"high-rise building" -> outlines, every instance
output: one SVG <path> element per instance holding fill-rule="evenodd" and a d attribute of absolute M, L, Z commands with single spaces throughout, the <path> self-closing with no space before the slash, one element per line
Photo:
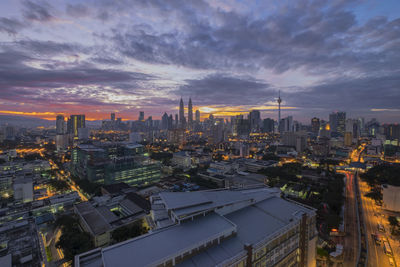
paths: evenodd
<path fill-rule="evenodd" d="M 338 122 L 337 113 L 334 112 L 329 115 L 329 123 L 331 132 L 336 132 L 337 130 L 337 126 Z"/>
<path fill-rule="evenodd" d="M 288 117 L 281 119 L 281 121 L 279 125 L 279 131 L 282 132 L 293 132 L 293 118 L 292 116 L 288 116 Z"/>
<path fill-rule="evenodd" d="M 165 112 L 163 116 L 162 115 L 161 129 L 165 130 L 168 129 L 168 122 L 169 118 L 167 113 Z"/>
<path fill-rule="evenodd" d="M 179 121 L 178 114 L 175 114 L 175 128 L 178 128 L 179 126 Z"/>
<path fill-rule="evenodd" d="M 346 112 L 338 112 L 337 115 L 337 132 L 343 135 L 344 135 L 345 131 L 346 123 Z"/>
<path fill-rule="evenodd" d="M 315 117 L 311 119 L 311 131 L 315 134 L 317 135 L 319 131 L 320 127 L 320 119 Z"/>
<path fill-rule="evenodd" d="M 140 111 L 139 113 L 139 117 L 138 120 L 143 122 L 144 120 L 144 111 Z"/>
<path fill-rule="evenodd" d="M 341 134 L 344 135 L 346 128 L 346 112 L 334 112 L 329 115 L 329 122 L 331 129 L 332 132 L 336 132 Z"/>
<path fill-rule="evenodd" d="M 199 123 L 200 121 L 200 112 L 201 111 L 197 110 L 196 109 L 195 116 L 196 123 Z"/>
<path fill-rule="evenodd" d="M 74 136 L 76 138 L 78 138 L 78 129 L 81 128 L 85 128 L 85 115 L 81 114 L 82 115 L 71 115 L 70 118 L 69 127 L 70 127 L 68 132 Z"/>
<path fill-rule="evenodd" d="M 397 124 L 393 124 L 385 125 L 385 133 L 386 139 L 391 140 L 400 140 L 400 125 L 396 123 Z"/>
<path fill-rule="evenodd" d="M 262 128 L 263 132 L 274 132 L 275 121 L 274 120 L 270 118 L 267 118 L 263 120 L 263 124 Z"/>
<path fill-rule="evenodd" d="M 182 97 L 180 100 L 179 111 L 179 127 L 183 128 L 181 129 L 185 128 L 186 121 L 185 120 L 184 109 L 184 105 Z"/>
<path fill-rule="evenodd" d="M 173 128 L 173 116 L 174 115 L 170 114 L 168 120 L 168 128 L 169 130 Z"/>
<path fill-rule="evenodd" d="M 115 121 L 115 113 L 111 113 L 111 121 Z"/>
<path fill-rule="evenodd" d="M 191 98 L 189 98 L 188 111 L 188 123 L 189 129 L 193 129 L 193 111 L 192 102 Z"/>
<path fill-rule="evenodd" d="M 145 153 L 145 148 L 139 144 L 111 144 L 101 144 L 95 145 L 81 144 L 74 148 L 71 154 L 70 169 L 72 174 L 77 176 L 82 179 L 85 179 L 102 184 L 110 184 L 119 182 L 123 182 L 133 186 L 143 185 L 160 180 L 160 166 L 158 162 L 150 159 Z"/>
<path fill-rule="evenodd" d="M 252 132 L 258 132 L 260 128 L 261 119 L 260 112 L 261 111 L 256 110 L 252 110 L 249 114 L 250 128 Z"/>
<path fill-rule="evenodd" d="M 278 131 L 281 132 L 281 126 L 280 128 L 281 120 L 281 105 L 282 99 L 280 97 L 280 90 L 279 92 L 279 96 L 277 101 L 278 105 Z"/>
<path fill-rule="evenodd" d="M 65 128 L 64 124 L 65 126 L 64 116 L 62 115 L 57 115 L 56 120 L 56 134 L 59 135 L 63 135 L 65 131 L 64 126 Z"/>

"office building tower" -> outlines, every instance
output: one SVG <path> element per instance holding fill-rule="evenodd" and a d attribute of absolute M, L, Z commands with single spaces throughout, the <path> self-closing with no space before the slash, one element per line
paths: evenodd
<path fill-rule="evenodd" d="M 344 135 L 346 128 L 346 112 L 334 112 L 329 115 L 329 122 L 331 129 L 332 132 L 336 132 L 341 134 Z"/>
<path fill-rule="evenodd" d="M 312 133 L 316 134 L 317 136 L 320 128 L 320 119 L 315 117 L 311 119 L 311 129 Z"/>
<path fill-rule="evenodd" d="M 169 118 L 167 113 L 165 112 L 163 116 L 162 115 L 161 128 L 163 130 L 167 130 L 168 128 L 168 124 L 169 124 L 168 122 Z"/>
<path fill-rule="evenodd" d="M 267 118 L 263 120 L 262 131 L 266 133 L 274 132 L 275 121 L 274 120 L 270 118 Z"/>
<path fill-rule="evenodd" d="M 139 117 L 138 120 L 143 122 L 144 120 L 144 111 L 140 111 L 139 113 Z"/>
<path fill-rule="evenodd" d="M 279 126 L 280 127 L 279 132 L 293 132 L 293 118 L 292 116 L 288 116 L 288 117 L 281 119 Z"/>
<path fill-rule="evenodd" d="M 75 256 L 75 267 L 102 266 L 106 267 L 135 265 L 140 266 L 200 266 L 204 267 L 213 266 L 285 266 L 316 267 L 316 245 L 318 232 L 316 230 L 316 210 L 295 202 L 282 199 L 280 190 L 275 188 L 255 187 L 232 190 L 224 189 L 216 191 L 178 192 L 162 192 L 149 198 L 152 206 L 151 216 L 158 229 L 140 237 L 131 239 L 109 247 L 97 249 Z"/>
<path fill-rule="evenodd" d="M 250 125 L 251 132 L 258 132 L 260 128 L 261 118 L 260 113 L 261 112 L 257 110 L 253 110 L 249 113 L 249 117 Z"/>
<path fill-rule="evenodd" d="M 189 129 L 193 129 L 193 109 L 192 102 L 191 98 L 189 98 L 188 111 L 188 123 Z"/>
<path fill-rule="evenodd" d="M 64 129 L 65 125 L 64 116 L 62 115 L 57 115 L 56 120 L 56 134 L 64 134 Z"/>
<path fill-rule="evenodd" d="M 336 132 L 337 130 L 337 123 L 338 119 L 337 117 L 337 113 L 334 112 L 329 115 L 329 123 L 331 132 Z"/>
<path fill-rule="evenodd" d="M 168 128 L 169 130 L 173 128 L 173 117 L 171 113 L 168 118 Z"/>
<path fill-rule="evenodd" d="M 12 126 L 6 126 L 5 129 L 5 140 L 15 140 L 16 134 L 15 128 Z"/>
<path fill-rule="evenodd" d="M 134 186 L 145 185 L 149 183 L 159 181 L 161 175 L 159 162 L 151 160 L 146 154 L 145 148 L 141 145 L 132 143 L 124 144 L 106 143 L 97 145 L 81 144 L 75 147 L 71 153 L 70 170 L 72 174 L 77 176 L 81 179 L 87 179 L 92 182 L 103 184 L 111 184 L 121 182 Z M 130 139 L 139 138 L 131 133 Z"/>
<path fill-rule="evenodd" d="M 89 129 L 85 127 L 86 128 L 78 128 L 78 139 L 81 140 L 87 140 L 89 139 L 90 133 Z"/>
<path fill-rule="evenodd" d="M 111 113 L 111 121 L 115 121 L 115 113 Z"/>
<path fill-rule="evenodd" d="M 78 138 L 78 129 L 81 128 L 85 128 L 85 115 L 81 114 L 83 115 L 72 115 L 70 116 L 69 127 L 70 127 L 68 133 L 73 134 L 74 138 Z"/>
<path fill-rule="evenodd" d="M 56 134 L 59 135 L 63 135 L 65 131 L 65 127 L 64 124 L 65 126 L 64 116 L 62 115 L 57 115 L 56 120 Z"/>
<path fill-rule="evenodd" d="M 68 135 L 63 134 L 61 135 L 56 135 L 55 142 L 57 151 L 63 151 L 67 149 L 68 147 Z"/>
<path fill-rule="evenodd" d="M 337 112 L 337 132 L 343 135 L 344 135 L 346 126 L 346 112 Z"/>
<path fill-rule="evenodd" d="M 175 114 L 175 128 L 178 128 L 179 126 L 179 121 L 178 114 Z"/>
<path fill-rule="evenodd" d="M 278 105 L 278 131 L 281 132 L 281 126 L 280 128 L 281 118 L 281 105 L 282 99 L 280 97 L 280 90 L 279 92 L 279 96 L 277 101 Z"/>
<path fill-rule="evenodd" d="M 397 124 L 391 124 L 385 125 L 384 132 L 387 140 L 400 140 L 400 125 L 396 123 Z"/>
<path fill-rule="evenodd" d="M 249 135 L 250 131 L 250 123 L 248 119 L 244 119 L 243 115 L 238 115 L 233 118 L 232 127 L 232 131 L 234 136 L 245 136 Z"/>
<path fill-rule="evenodd" d="M 197 110 L 196 109 L 195 116 L 196 123 L 200 123 L 200 112 L 201 111 Z"/>
<path fill-rule="evenodd" d="M 179 127 L 183 129 L 185 128 L 185 124 L 186 120 L 185 122 L 184 108 L 184 104 L 182 98 L 180 99 L 179 112 Z"/>

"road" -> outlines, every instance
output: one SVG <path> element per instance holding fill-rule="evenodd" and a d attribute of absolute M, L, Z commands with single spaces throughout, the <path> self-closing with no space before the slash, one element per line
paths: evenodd
<path fill-rule="evenodd" d="M 374 200 L 371 199 L 364 196 L 369 191 L 369 186 L 364 182 L 359 179 L 359 187 L 361 195 L 363 205 L 364 217 L 366 228 L 368 240 L 368 252 L 369 250 L 368 259 L 368 266 L 373 267 L 379 266 L 380 267 L 390 267 L 389 261 L 389 257 L 384 252 L 383 248 L 383 244 L 378 245 L 373 238 L 372 235 L 377 233 L 382 236 L 388 237 L 387 233 L 378 232 L 378 228 L 377 227 L 378 223 L 383 223 L 386 219 L 381 217 L 381 212 L 377 211 L 377 207 L 375 204 Z M 391 245 L 394 242 L 390 242 Z"/>
<path fill-rule="evenodd" d="M 358 236 L 358 226 L 356 204 L 354 177 L 354 174 L 351 172 L 345 172 L 346 178 L 346 189 L 345 212 L 345 229 L 346 235 L 344 238 L 344 259 L 343 266 L 347 267 L 354 267 L 356 264 L 359 243 Z"/>

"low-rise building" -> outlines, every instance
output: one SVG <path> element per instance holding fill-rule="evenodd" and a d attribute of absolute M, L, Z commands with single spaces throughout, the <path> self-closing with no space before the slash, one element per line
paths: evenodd
<path fill-rule="evenodd" d="M 260 187 L 251 189 L 186 192 L 162 192 L 157 196 L 151 196 L 152 210 L 152 216 L 159 229 L 145 235 L 108 247 L 87 252 L 75 257 L 75 267 L 91 266 L 96 267 L 105 266 L 121 267 L 133 264 L 137 266 L 288 266 L 303 266 L 312 267 L 316 266 L 315 258 L 317 233 L 316 228 L 316 214 L 315 210 L 294 202 L 280 198 L 280 189 Z"/>
<path fill-rule="evenodd" d="M 127 195 L 112 197 L 108 196 L 98 197 L 90 202 L 84 202 L 74 205 L 74 212 L 78 215 L 81 227 L 93 237 L 95 246 L 98 247 L 104 246 L 110 244 L 111 238 L 111 233 L 115 230 L 123 226 L 129 225 L 145 216 L 149 209 L 145 210 L 146 206 L 145 201 L 134 193 L 129 193 Z"/>
<path fill-rule="evenodd" d="M 382 186 L 383 202 L 382 208 L 392 211 L 396 212 L 400 212 L 400 186 L 384 185 Z"/>
<path fill-rule="evenodd" d="M 192 160 L 190 154 L 186 151 L 178 151 L 180 152 L 173 153 L 173 157 L 171 160 L 172 165 L 176 166 L 176 167 L 184 169 L 188 169 L 191 168 L 192 164 Z"/>

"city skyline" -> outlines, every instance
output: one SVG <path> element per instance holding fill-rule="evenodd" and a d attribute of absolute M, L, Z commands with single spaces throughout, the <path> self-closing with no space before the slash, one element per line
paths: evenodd
<path fill-rule="evenodd" d="M 236 115 L 255 109 L 261 111 L 262 116 L 276 119 L 278 90 L 282 97 L 282 116 L 292 115 L 302 123 L 315 116 L 325 118 L 334 110 L 344 110 L 351 117 L 376 118 L 383 123 L 398 122 L 400 94 L 399 60 L 398 45 L 400 37 L 398 31 L 400 2 L 387 0 L 384 6 L 369 2 L 347 1 L 320 2 L 316 1 L 302 1 L 294 4 L 280 2 L 248 3 L 237 1 L 207 1 L 162 3 L 133 1 L 104 2 L 94 5 L 90 2 L 40 1 L 3 1 L 0 5 L 0 71 L 1 87 L 0 115 L 22 115 L 54 120 L 57 114 L 86 114 L 88 120 L 102 120 L 110 113 L 118 113 L 121 118 L 134 119 L 141 110 L 157 119 L 165 112 L 174 114 L 178 113 L 177 98 L 192 99 L 194 103 L 193 110 L 199 109 L 203 115 L 213 113 L 216 117 Z"/>

